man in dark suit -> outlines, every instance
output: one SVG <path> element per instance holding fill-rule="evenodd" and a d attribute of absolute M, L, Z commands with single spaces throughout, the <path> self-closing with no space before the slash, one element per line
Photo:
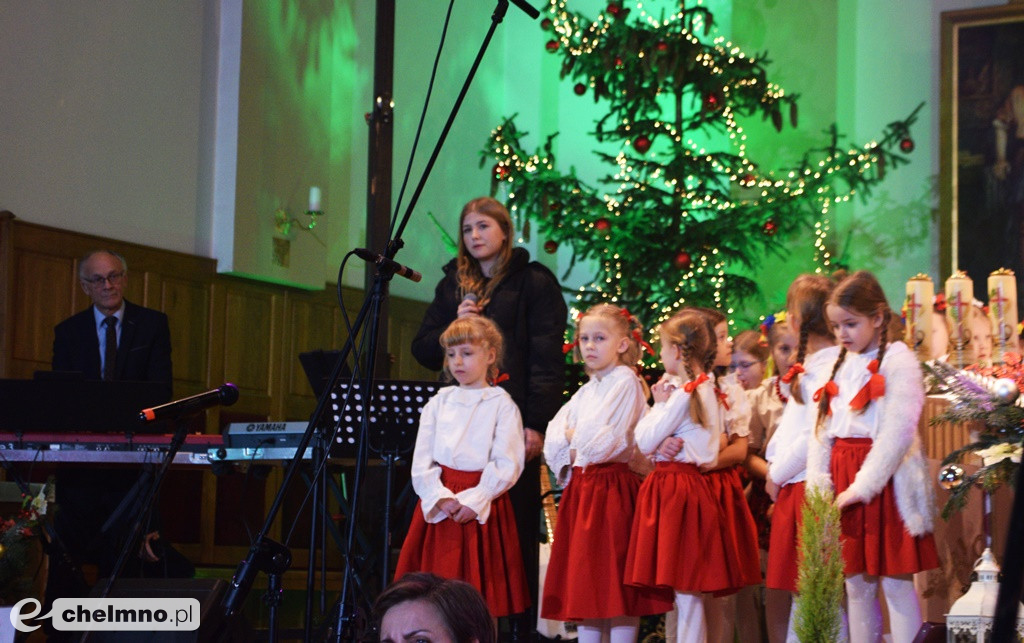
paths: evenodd
<path fill-rule="evenodd" d="M 171 397 L 172 373 L 170 336 L 168 318 L 164 313 L 130 303 L 123 298 L 123 290 L 127 281 L 127 266 L 122 256 L 101 249 L 82 258 L 78 270 L 81 287 L 92 301 L 92 306 L 60 323 L 55 329 L 52 366 L 55 371 L 74 371 L 83 373 L 87 379 L 100 379 L 163 382 L 167 384 L 167 400 Z M 107 336 L 117 337 L 115 345 L 107 346 Z M 116 355 L 112 364 L 107 364 L 107 355 Z"/>
<path fill-rule="evenodd" d="M 124 299 L 123 291 L 127 281 L 127 264 L 121 255 L 106 250 L 96 250 L 80 260 L 78 274 L 81 286 L 93 303 L 89 308 L 63 321 L 54 328 L 52 370 L 81 372 L 85 379 L 166 382 L 165 402 L 172 398 L 171 346 L 168 319 L 164 313 L 133 304 Z M 57 471 L 56 499 L 59 508 L 54 521 L 55 529 L 76 563 L 96 563 L 100 577 L 106 576 L 114 565 L 127 529 L 134 517 L 129 502 L 123 502 L 139 477 L 139 471 L 132 468 L 103 470 L 83 467 L 64 467 Z M 191 564 L 169 546 L 166 552 L 155 546 L 160 536 L 157 531 L 149 529 L 137 557 L 145 562 L 147 575 L 191 576 Z M 51 559 L 47 588 L 47 602 L 63 596 L 83 596 L 88 589 L 66 559 Z M 125 575 L 139 575 L 140 560 L 129 560 Z"/>

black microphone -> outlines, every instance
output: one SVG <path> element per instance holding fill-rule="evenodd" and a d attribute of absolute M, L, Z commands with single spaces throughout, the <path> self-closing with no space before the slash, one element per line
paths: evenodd
<path fill-rule="evenodd" d="M 535 19 L 539 17 L 539 11 L 527 2 L 524 0 L 511 0 L 513 4 L 514 4 L 521 9 L 530 16 L 531 19 Z"/>
<path fill-rule="evenodd" d="M 414 282 L 420 282 L 423 276 L 418 272 L 382 255 L 377 254 L 367 249 L 361 248 L 356 248 L 353 252 L 359 257 L 367 262 L 374 263 L 379 269 L 387 269 L 397 274 Z"/>
<path fill-rule="evenodd" d="M 240 395 L 237 388 L 233 383 L 226 383 L 215 389 L 141 411 L 139 415 L 140 421 L 149 422 L 161 419 L 176 418 L 183 415 L 199 411 L 209 407 L 220 405 L 229 406 L 235 403 Z"/>

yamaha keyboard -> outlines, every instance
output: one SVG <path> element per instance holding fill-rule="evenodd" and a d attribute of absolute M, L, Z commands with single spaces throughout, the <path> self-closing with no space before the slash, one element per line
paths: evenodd
<path fill-rule="evenodd" d="M 135 464 L 159 462 L 170 446 L 171 435 L 133 435 L 93 433 L 29 433 L 19 436 L 12 433 L 0 433 L 0 457 L 8 461 L 32 461 L 37 462 Z M 226 444 L 223 435 L 189 434 L 171 464 L 176 465 L 209 465 L 216 462 L 289 460 L 294 456 L 296 448 L 287 446 L 233 447 Z M 310 460 L 312 451 L 309 447 L 303 457 Z"/>

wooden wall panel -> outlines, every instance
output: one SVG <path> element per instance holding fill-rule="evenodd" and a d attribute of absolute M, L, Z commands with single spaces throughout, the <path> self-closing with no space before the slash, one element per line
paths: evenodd
<path fill-rule="evenodd" d="M 38 369 L 49 370 L 52 356 L 53 336 L 53 327 L 72 313 L 69 303 L 69 295 L 74 285 L 69 274 L 73 264 L 68 259 L 34 253 L 19 253 L 15 269 L 17 289 L 14 299 L 13 314 L 13 358 L 18 364 L 19 370 L 28 371 L 24 376 L 31 376 L 31 372 Z M 46 284 L 45 287 L 28 287 L 32 284 Z"/>
<path fill-rule="evenodd" d="M 240 400 L 232 407 L 211 409 L 194 426 L 214 434 L 233 421 L 306 419 L 317 404 L 298 360 L 299 353 L 314 349 L 342 349 L 347 336 L 334 285 L 312 292 L 216 274 L 214 260 L 27 223 L 0 212 L 0 377 L 31 377 L 33 370 L 49 368 L 52 348 L 52 328 L 57 322 L 90 305 L 77 280 L 77 260 L 91 249 L 108 248 L 126 256 L 130 267 L 126 293 L 128 300 L 166 312 L 170 318 L 176 397 L 183 397 L 233 380 L 241 389 Z M 280 485 L 282 470 L 275 463 L 266 482 L 239 475 L 220 477 L 206 471 L 176 477 L 183 483 L 170 482 L 163 503 L 190 503 L 189 524 L 176 531 L 177 544 L 196 564 L 234 566 L 248 551 L 241 515 L 252 528 L 261 527 L 263 514 Z M 436 375 L 418 366 L 408 350 L 427 304 L 392 297 L 389 301 L 390 325 L 391 379 L 435 379 Z M 270 534 L 279 538 L 297 516 L 305 486 L 298 480 Z M 343 297 L 352 320 L 357 314 L 364 299 L 361 291 L 343 288 Z M 298 566 L 307 556 L 302 548 L 307 530 L 304 515 L 296 532 L 294 559 Z M 339 512 L 335 502 L 330 501 L 329 513 Z M 339 561 L 331 544 L 331 561 Z"/>
<path fill-rule="evenodd" d="M 161 294 L 156 307 L 168 314 L 171 336 L 173 371 L 179 396 L 186 395 L 206 388 L 209 349 L 208 330 L 210 311 L 209 283 L 172 278 L 164 278 L 162 282 Z"/>

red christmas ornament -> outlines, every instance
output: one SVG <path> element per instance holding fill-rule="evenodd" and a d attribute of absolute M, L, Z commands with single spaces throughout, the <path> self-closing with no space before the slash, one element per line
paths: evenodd
<path fill-rule="evenodd" d="M 545 18 L 541 21 L 540 25 L 542 29 L 548 31 L 552 30 L 553 26 L 553 21 L 549 18 Z"/>
<path fill-rule="evenodd" d="M 586 85 L 582 83 L 577 83 L 574 87 L 574 91 L 576 95 L 584 95 L 586 92 Z"/>
<path fill-rule="evenodd" d="M 547 51 L 552 53 L 556 52 L 559 48 L 559 43 L 556 39 L 552 39 L 547 42 L 545 46 Z"/>
<path fill-rule="evenodd" d="M 915 148 L 915 142 L 910 138 L 908 137 L 901 140 L 899 144 L 900 149 L 904 152 L 907 153 L 913 152 Z"/>
<path fill-rule="evenodd" d="M 674 261 L 674 265 L 678 268 L 684 270 L 689 270 L 692 264 L 692 260 L 690 254 L 685 251 L 681 251 L 675 256 Z"/>
<path fill-rule="evenodd" d="M 509 174 L 509 169 L 503 163 L 498 163 L 493 167 L 492 172 L 494 177 L 499 180 L 503 180 L 507 178 Z"/>
<path fill-rule="evenodd" d="M 621 12 L 621 6 L 617 3 L 613 2 L 608 4 L 606 11 L 608 14 L 614 17 L 618 17 Z"/>
<path fill-rule="evenodd" d="M 652 143 L 651 139 L 644 135 L 641 135 L 636 138 L 633 143 L 634 148 L 641 154 L 646 153 L 650 148 Z"/>
<path fill-rule="evenodd" d="M 704 97 L 704 104 L 705 110 L 710 111 L 716 111 L 720 106 L 720 100 L 717 94 L 711 93 Z"/>
<path fill-rule="evenodd" d="M 752 174 L 748 173 L 743 176 L 740 180 L 740 186 L 747 188 L 753 187 L 756 183 L 756 177 Z"/>
<path fill-rule="evenodd" d="M 768 236 L 772 236 L 776 233 L 777 229 L 777 224 L 772 220 L 770 219 L 764 223 L 762 229 L 763 233 Z"/>
<path fill-rule="evenodd" d="M 668 50 L 668 44 L 664 41 L 658 41 L 655 46 L 656 50 L 659 52 L 664 52 Z"/>
<path fill-rule="evenodd" d="M 605 217 L 601 217 L 596 220 L 595 224 L 595 228 L 600 231 L 605 231 L 609 229 L 610 225 L 610 221 Z"/>
<path fill-rule="evenodd" d="M 549 254 L 554 254 L 558 249 L 558 243 L 552 240 L 549 240 L 544 243 L 543 247 L 545 251 Z"/>
<path fill-rule="evenodd" d="M 614 60 L 614 63 L 616 67 L 621 67 L 624 65 L 624 61 L 621 57 L 617 56 Z"/>

